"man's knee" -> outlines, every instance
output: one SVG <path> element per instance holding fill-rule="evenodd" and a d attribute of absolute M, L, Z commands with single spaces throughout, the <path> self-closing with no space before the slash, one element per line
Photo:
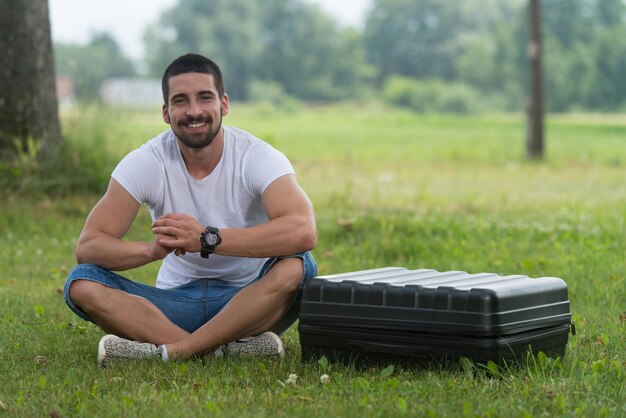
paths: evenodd
<path fill-rule="evenodd" d="M 103 300 L 101 293 L 108 288 L 100 283 L 99 283 L 88 280 L 79 280 L 81 279 L 71 282 L 68 292 L 69 298 L 73 304 L 84 310 L 89 310 L 89 308 L 94 306 Z"/>
<path fill-rule="evenodd" d="M 302 280 L 304 268 L 303 265 L 303 261 L 299 258 L 285 258 L 276 262 L 274 266 L 268 274 L 272 276 L 273 281 L 280 290 L 290 293 L 297 291 L 299 288 Z"/>

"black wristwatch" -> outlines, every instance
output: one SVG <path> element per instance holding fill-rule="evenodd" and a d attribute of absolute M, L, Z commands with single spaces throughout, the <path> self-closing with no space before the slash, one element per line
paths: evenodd
<path fill-rule="evenodd" d="M 210 254 L 214 253 L 215 249 L 221 242 L 221 238 L 220 233 L 218 228 L 207 226 L 204 232 L 200 235 L 201 250 L 200 254 L 202 258 L 209 258 Z"/>

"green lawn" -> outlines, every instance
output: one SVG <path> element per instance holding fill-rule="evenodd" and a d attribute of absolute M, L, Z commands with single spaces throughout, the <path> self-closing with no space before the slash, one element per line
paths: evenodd
<path fill-rule="evenodd" d="M 0 211 L 0 415 L 15 416 L 241 416 L 626 416 L 626 117 L 618 115 L 556 115 L 547 117 L 547 155 L 543 162 L 527 162 L 524 157 L 524 119 L 519 115 L 447 116 L 411 114 L 375 106 L 340 105 L 283 111 L 234 104 L 225 123 L 248 129 L 283 151 L 293 161 L 300 182 L 315 204 L 320 238 L 315 253 L 322 274 L 386 266 L 561 277 L 567 282 L 577 335 L 571 337 L 563 359 L 531 358 L 509 367 L 466 363 L 454 369 L 391 367 L 356 368 L 322 362 L 301 364 L 297 329 L 293 326 L 284 337 L 289 356 L 282 361 L 207 358 L 181 363 L 142 362 L 101 369 L 96 364 L 96 347 L 102 331 L 74 316 L 65 306 L 61 294 L 65 276 L 74 263 L 73 246 L 87 214 L 106 184 L 100 182 L 90 194 L 65 193 L 60 197 L 35 195 L 25 190 L 2 192 Z M 105 179 L 117 159 L 165 127 L 157 110 L 150 112 L 95 111 L 63 115 L 66 135 L 76 147 L 96 150 L 100 175 Z M 130 233 L 133 239 L 150 239 L 148 214 L 145 210 Z M 150 284 L 158 267 L 151 264 L 128 275 Z M 319 382 L 322 374 L 330 375 L 327 383 Z M 298 375 L 294 385 L 288 375 Z"/>

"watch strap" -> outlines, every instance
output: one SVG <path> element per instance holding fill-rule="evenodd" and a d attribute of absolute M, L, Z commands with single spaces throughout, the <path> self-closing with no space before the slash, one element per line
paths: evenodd
<path fill-rule="evenodd" d="M 202 258 L 209 258 L 209 255 L 213 253 L 217 247 L 221 242 L 221 238 L 220 233 L 218 228 L 207 226 L 204 231 L 200 236 L 201 250 L 200 254 Z M 207 240 L 206 238 L 208 234 L 214 235 L 216 238 L 215 244 L 211 245 L 207 244 Z"/>

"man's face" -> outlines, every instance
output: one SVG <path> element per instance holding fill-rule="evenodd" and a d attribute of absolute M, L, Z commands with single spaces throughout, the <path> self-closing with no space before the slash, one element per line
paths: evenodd
<path fill-rule="evenodd" d="M 169 82 L 169 92 L 168 103 L 163 106 L 163 120 L 170 125 L 177 138 L 186 146 L 192 148 L 202 148 L 208 146 L 221 131 L 222 119 L 228 112 L 228 98 L 225 94 L 220 100 L 212 75 L 201 73 L 187 73 L 170 77 Z"/>

